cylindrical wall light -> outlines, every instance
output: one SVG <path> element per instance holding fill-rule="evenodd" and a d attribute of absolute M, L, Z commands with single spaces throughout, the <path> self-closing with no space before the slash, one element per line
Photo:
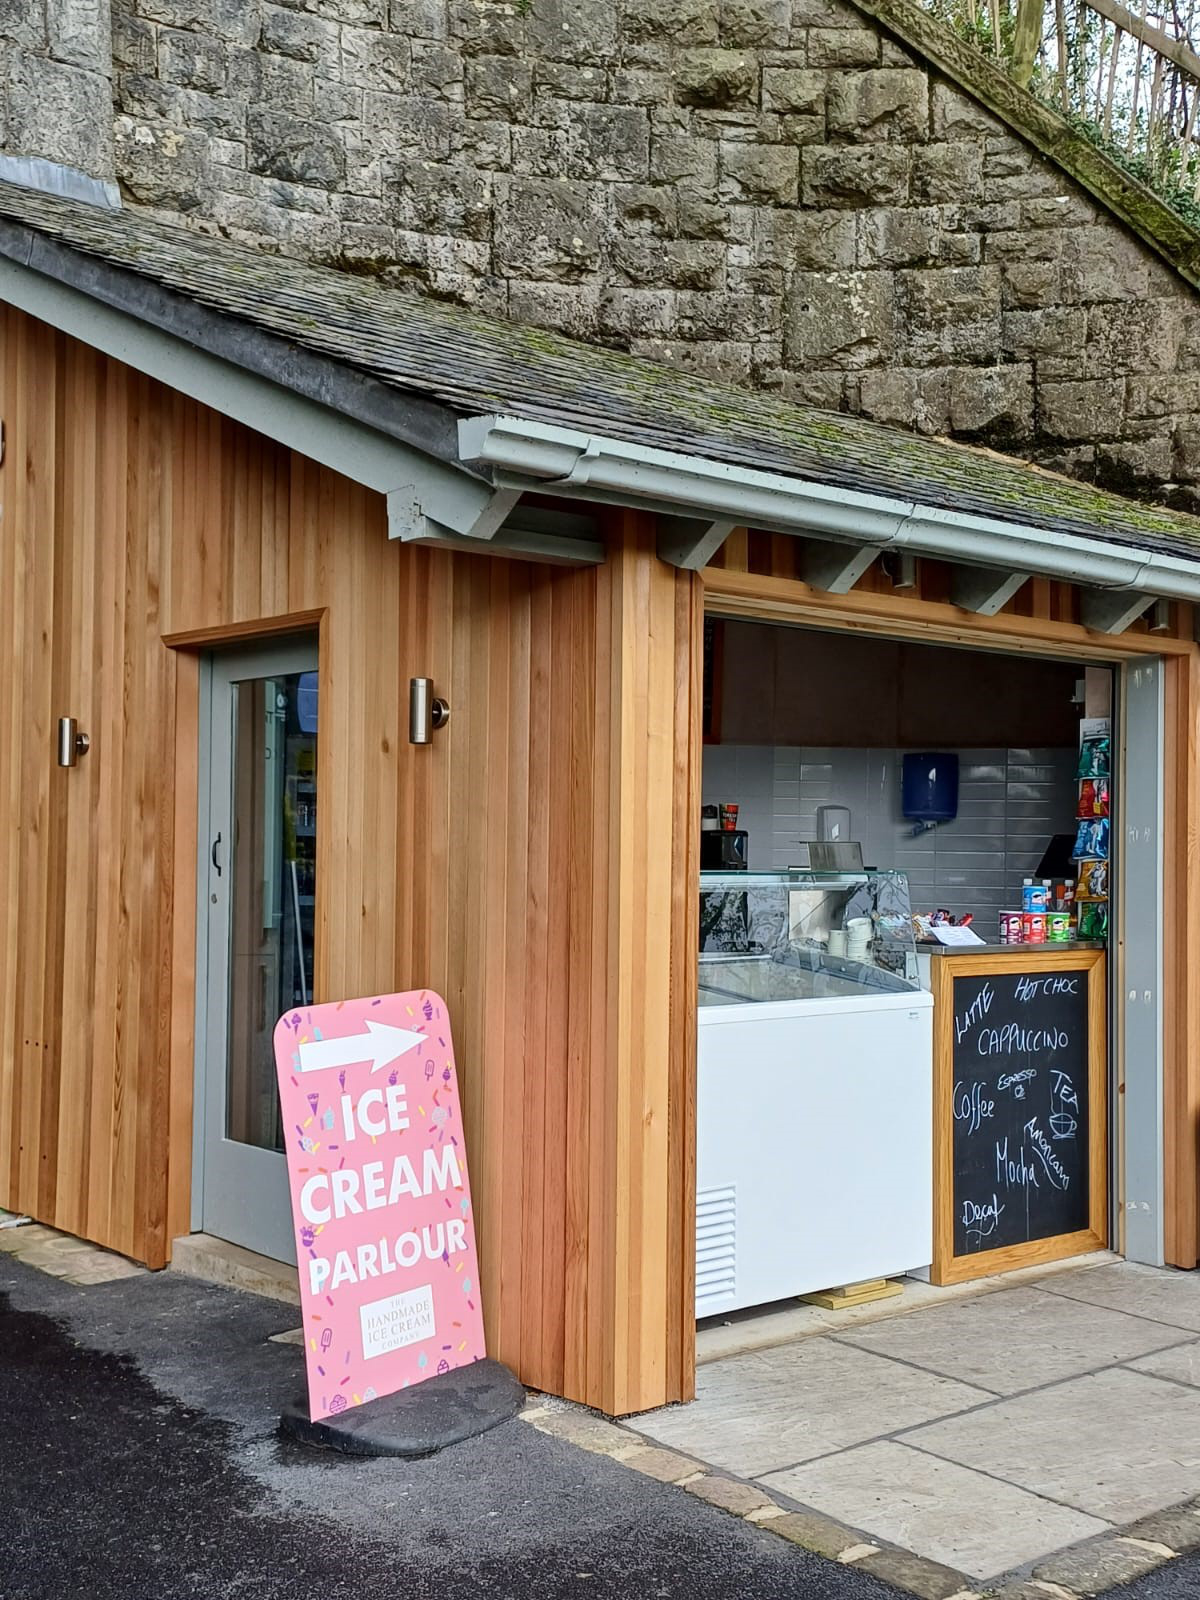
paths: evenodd
<path fill-rule="evenodd" d="M 432 739 L 432 731 L 443 727 L 449 721 L 450 709 L 446 700 L 433 696 L 433 680 L 426 677 L 415 677 L 410 680 L 410 720 L 409 739 L 412 744 L 420 745 L 429 744 Z"/>
<path fill-rule="evenodd" d="M 1155 600 L 1150 608 L 1148 622 L 1148 630 L 1152 633 L 1163 633 L 1171 631 L 1172 625 L 1171 602 L 1161 598 Z"/>
<path fill-rule="evenodd" d="M 76 765 L 78 756 L 86 754 L 91 745 L 88 734 L 78 732 L 76 719 L 72 717 L 60 717 L 58 721 L 58 747 L 57 762 L 60 767 L 72 767 Z"/>

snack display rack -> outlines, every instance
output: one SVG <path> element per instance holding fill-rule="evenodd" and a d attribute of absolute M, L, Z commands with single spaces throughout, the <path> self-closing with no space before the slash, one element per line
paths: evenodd
<path fill-rule="evenodd" d="M 1077 834 L 1073 856 L 1076 868 L 1075 907 L 1075 932 L 1078 939 L 1107 939 L 1109 924 L 1109 887 L 1110 821 L 1112 793 L 1111 733 L 1109 718 L 1088 718 L 1081 722 L 1078 776 Z"/>

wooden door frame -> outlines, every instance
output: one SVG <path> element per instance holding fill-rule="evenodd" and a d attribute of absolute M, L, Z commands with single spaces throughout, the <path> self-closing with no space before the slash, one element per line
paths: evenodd
<path fill-rule="evenodd" d="M 1200 889 L 1200 771 L 1197 766 L 1197 717 L 1200 712 L 1200 651 L 1193 637 L 1193 607 L 1176 605 L 1174 633 L 1128 632 L 1112 636 L 1095 634 L 1078 623 L 1001 612 L 992 617 L 974 616 L 949 603 L 869 590 L 828 596 L 797 579 L 710 566 L 703 573 L 705 615 L 871 635 L 1016 654 L 1027 653 L 1121 667 L 1148 657 L 1162 658 L 1164 681 L 1163 949 L 1164 1253 L 1167 1264 L 1194 1269 L 1200 1258 L 1200 941 L 1193 912 Z"/>

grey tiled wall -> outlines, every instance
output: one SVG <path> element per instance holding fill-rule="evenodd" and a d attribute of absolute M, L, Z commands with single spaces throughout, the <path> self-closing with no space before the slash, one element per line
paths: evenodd
<path fill-rule="evenodd" d="M 861 839 L 867 864 L 901 868 L 909 872 L 914 909 L 929 910 L 943 905 L 958 914 L 973 912 L 984 938 L 996 935 L 998 910 L 1020 906 L 1021 879 L 1032 874 L 1052 834 L 1074 830 L 1076 749 L 961 750 L 959 804 L 956 819 L 916 838 L 900 810 L 900 751 L 717 745 L 705 747 L 702 790 L 705 803 L 738 802 L 739 824 L 748 830 L 751 868 L 776 871 L 796 862 L 796 844 L 817 837 L 817 807 L 828 803 L 849 806 L 852 816 L 851 836 Z"/>

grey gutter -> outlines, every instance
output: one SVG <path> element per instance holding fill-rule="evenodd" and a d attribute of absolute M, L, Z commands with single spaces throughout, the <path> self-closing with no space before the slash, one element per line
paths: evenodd
<path fill-rule="evenodd" d="M 611 503 L 615 501 L 672 516 L 722 521 L 889 551 L 908 552 L 959 563 L 1054 578 L 1106 590 L 1132 591 L 1141 595 L 1200 602 L 1200 545 L 1194 558 L 923 505 L 667 451 L 515 417 L 490 415 L 465 419 L 458 430 L 463 459 L 493 468 L 498 484 Z M 704 558 L 677 558 L 676 565 L 700 566 L 712 551 L 708 543 L 697 541 Z"/>

